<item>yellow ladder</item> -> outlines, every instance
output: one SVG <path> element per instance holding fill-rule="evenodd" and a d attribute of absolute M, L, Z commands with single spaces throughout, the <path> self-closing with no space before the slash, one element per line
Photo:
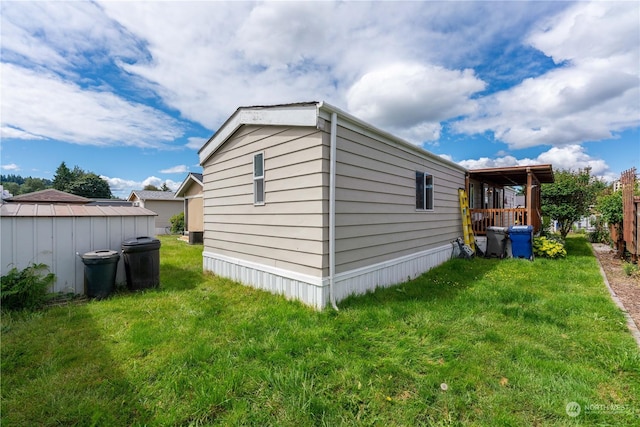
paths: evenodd
<path fill-rule="evenodd" d="M 462 225 L 464 242 L 475 254 L 475 248 L 476 246 L 475 239 L 472 227 L 470 211 L 468 198 L 465 189 L 459 188 L 458 190 L 460 205 L 462 220 Z"/>

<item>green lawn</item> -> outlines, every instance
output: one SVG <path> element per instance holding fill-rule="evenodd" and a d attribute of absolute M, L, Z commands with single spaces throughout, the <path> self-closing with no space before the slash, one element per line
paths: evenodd
<path fill-rule="evenodd" d="M 123 291 L 109 299 L 28 314 L 2 313 L 1 357 L 2 426 L 61 425 L 185 425 L 266 425 L 289 426 L 324 425 L 487 425 L 638 425 L 640 421 L 640 354 L 619 310 L 610 300 L 587 242 L 581 236 L 567 239 L 568 258 L 563 260 L 453 260 L 411 282 L 341 302 L 339 312 L 328 309 L 320 313 L 295 302 L 201 273 L 201 247 L 187 245 L 170 237 L 161 239 L 161 289 L 132 294 Z M 566 406 L 576 401 L 582 410 L 575 418 L 567 415 Z"/>

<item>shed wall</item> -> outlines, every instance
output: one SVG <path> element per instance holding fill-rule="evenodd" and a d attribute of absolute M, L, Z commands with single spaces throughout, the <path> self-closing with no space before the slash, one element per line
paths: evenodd
<path fill-rule="evenodd" d="M 153 235 L 154 229 L 154 216 L 95 217 L 4 217 L 0 218 L 1 241 L 0 254 L 2 272 L 3 276 L 12 268 L 24 269 L 32 263 L 43 263 L 49 266 L 51 272 L 57 276 L 51 292 L 61 292 L 84 293 L 84 265 L 76 253 L 81 254 L 95 250 L 108 249 L 120 252 L 122 241 L 132 237 Z M 121 258 L 118 265 L 116 283 L 125 282 L 123 259 Z"/>
<path fill-rule="evenodd" d="M 205 257 L 209 254 L 247 261 L 308 276 L 320 278 L 328 274 L 328 231 L 326 227 L 328 219 L 328 162 L 329 148 L 323 141 L 322 132 L 313 127 L 243 126 L 204 164 L 204 247 Z M 265 205 L 255 206 L 253 200 L 253 156 L 260 152 L 264 153 L 265 195 Z"/>

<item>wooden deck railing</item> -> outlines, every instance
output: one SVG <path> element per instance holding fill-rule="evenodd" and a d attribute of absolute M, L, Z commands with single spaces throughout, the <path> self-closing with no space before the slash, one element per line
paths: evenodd
<path fill-rule="evenodd" d="M 470 209 L 471 219 L 473 231 L 475 235 L 485 235 L 487 227 L 491 226 L 508 227 L 514 225 L 527 225 L 527 217 L 525 208 L 507 208 L 505 209 Z"/>

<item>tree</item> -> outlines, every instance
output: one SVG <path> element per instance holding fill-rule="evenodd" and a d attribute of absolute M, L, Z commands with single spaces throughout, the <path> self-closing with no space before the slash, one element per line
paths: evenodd
<path fill-rule="evenodd" d="M 56 170 L 53 181 L 53 188 L 60 191 L 68 191 L 69 187 L 74 179 L 74 177 L 70 169 L 67 167 L 65 162 L 63 161 Z"/>
<path fill-rule="evenodd" d="M 8 192 L 13 196 L 21 194 L 20 191 L 21 189 L 19 184 L 15 182 L 2 182 L 3 188 L 4 190 Z"/>
<path fill-rule="evenodd" d="M 111 198 L 113 197 L 108 183 L 103 179 L 93 173 L 88 173 L 71 183 L 68 192 L 80 196 L 90 198 Z"/>
<path fill-rule="evenodd" d="M 548 184 L 544 184 L 541 189 L 541 207 L 543 215 L 549 216 L 550 218 L 558 221 L 560 228 L 560 232 L 563 238 L 571 231 L 573 224 L 590 213 L 590 208 L 595 202 L 596 196 L 596 192 L 601 186 L 600 182 L 591 177 L 590 172 L 590 167 L 585 169 L 576 171 L 564 170 L 554 171 L 554 183 Z"/>
<path fill-rule="evenodd" d="M 159 188 L 151 184 L 147 184 L 143 189 L 143 190 L 148 191 L 162 191 Z"/>
<path fill-rule="evenodd" d="M 21 194 L 29 193 L 37 191 L 43 190 L 47 188 L 46 184 L 44 180 L 40 178 L 35 178 L 29 177 L 25 179 L 25 182 L 20 187 Z"/>
<path fill-rule="evenodd" d="M 54 176 L 53 184 L 54 188 L 63 191 L 80 196 L 90 198 L 112 198 L 113 196 L 108 183 L 93 172 L 88 172 L 75 165 L 72 171 L 67 167 L 64 160 L 57 169 Z"/>

